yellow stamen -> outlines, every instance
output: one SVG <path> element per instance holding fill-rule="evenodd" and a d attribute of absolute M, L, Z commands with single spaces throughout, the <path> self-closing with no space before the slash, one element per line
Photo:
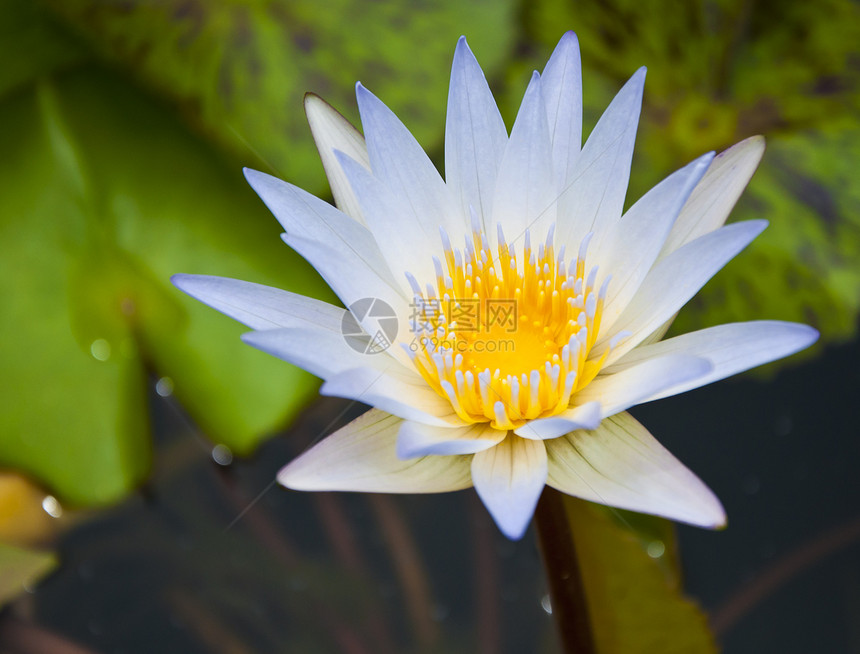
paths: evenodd
<path fill-rule="evenodd" d="M 556 414 L 569 407 L 572 396 L 593 380 L 609 351 L 594 360 L 588 357 L 597 338 L 606 287 L 595 289 L 596 268 L 586 277 L 584 258 L 589 238 L 584 240 L 576 261 L 567 268 L 564 261 L 564 247 L 555 258 L 552 228 L 545 242 L 534 253 L 527 234 L 521 262 L 514 247 L 508 245 L 499 229 L 498 258 L 494 258 L 481 232 L 474 231 L 471 244 L 461 253 L 453 248 L 443 232 L 444 262 L 436 261 L 436 290 L 429 284 L 426 292 L 416 297 L 419 331 L 416 335 L 417 350 L 413 358 L 417 371 L 438 393 L 449 400 L 455 412 L 467 423 L 488 422 L 496 429 L 514 429 L 531 420 Z"/>

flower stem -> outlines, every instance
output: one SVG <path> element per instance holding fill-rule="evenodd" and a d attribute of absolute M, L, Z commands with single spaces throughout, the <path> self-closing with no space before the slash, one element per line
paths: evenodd
<path fill-rule="evenodd" d="M 555 490 L 547 486 L 540 497 L 535 515 L 537 532 L 548 582 L 553 617 L 556 623 L 563 652 L 567 654 L 596 654 L 594 644 L 583 582 L 576 554 L 571 526 L 565 511 L 563 496 Z"/>

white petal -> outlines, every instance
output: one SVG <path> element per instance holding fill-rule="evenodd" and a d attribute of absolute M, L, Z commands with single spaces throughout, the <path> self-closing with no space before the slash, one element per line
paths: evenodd
<path fill-rule="evenodd" d="M 328 379 L 319 390 L 321 394 L 353 399 L 368 404 L 405 419 L 440 427 L 455 428 L 463 425 L 463 421 L 453 412 L 450 402 L 438 394 L 416 373 L 402 367 L 392 368 L 384 372 L 362 367 L 345 371 Z"/>
<path fill-rule="evenodd" d="M 588 232 L 598 234 L 620 218 L 623 210 L 642 99 L 645 75 L 645 68 L 640 68 L 619 92 L 599 120 L 584 146 L 575 166 L 571 180 L 563 189 L 559 204 L 558 244 L 566 244 L 569 251 L 575 252 Z"/>
<path fill-rule="evenodd" d="M 416 379 L 420 379 L 417 374 L 407 369 L 399 362 L 384 352 L 378 353 L 361 353 L 349 346 L 339 328 L 331 330 L 306 326 L 302 328 L 287 328 L 256 331 L 245 334 L 241 338 L 247 344 L 302 368 L 323 379 L 327 379 L 351 369 L 366 368 L 376 372 L 394 370 L 406 375 L 412 374 Z"/>
<path fill-rule="evenodd" d="M 752 220 L 728 225 L 688 243 L 656 263 L 643 282 L 637 293 L 613 325 L 613 330 L 600 337 L 594 351 L 599 354 L 617 332 L 629 331 L 633 334 L 615 347 L 608 357 L 605 366 L 613 363 L 665 323 L 715 274 L 757 236 L 768 224 L 763 220 Z"/>
<path fill-rule="evenodd" d="M 756 169 L 763 155 L 765 147 L 764 137 L 754 136 L 740 142 L 715 157 L 707 172 L 689 197 L 664 246 L 660 256 L 665 256 L 679 247 L 722 226 Z"/>
<path fill-rule="evenodd" d="M 571 180 L 572 174 L 581 149 L 582 125 L 582 98 L 581 65 L 578 39 L 573 32 L 568 32 L 562 36 L 541 75 L 541 89 L 546 110 L 552 146 L 552 158 L 557 190 L 562 190 Z"/>
<path fill-rule="evenodd" d="M 556 210 L 552 168 L 552 155 L 546 111 L 541 93 L 540 76 L 535 72 L 525 93 L 499 169 L 493 203 L 493 221 L 501 225 L 510 242 L 521 242 L 527 228 L 542 242 L 550 224 L 554 223 Z"/>
<path fill-rule="evenodd" d="M 381 300 L 390 306 L 398 318 L 398 335 L 404 338 L 408 329 L 409 303 L 399 285 L 391 279 L 390 275 L 381 276 L 374 270 L 366 266 L 365 262 L 352 250 L 343 250 L 330 244 L 287 234 L 282 234 L 283 240 L 312 264 L 318 272 L 347 307 L 362 299 L 373 298 Z M 371 334 L 375 328 L 371 321 L 372 315 L 358 321 Z"/>
<path fill-rule="evenodd" d="M 516 434 L 524 438 L 540 440 L 552 439 L 574 430 L 581 429 L 595 429 L 600 422 L 602 415 L 600 403 L 595 401 L 569 408 L 563 412 L 551 417 L 533 420 L 515 430 Z"/>
<path fill-rule="evenodd" d="M 708 359 L 682 354 L 668 354 L 661 357 L 648 359 L 614 374 L 601 374 L 587 386 L 576 394 L 575 401 L 579 403 L 597 401 L 601 404 L 602 417 L 610 416 L 649 399 L 666 389 L 702 379 L 713 370 L 713 365 Z"/>
<path fill-rule="evenodd" d="M 337 206 L 347 215 L 364 225 L 364 220 L 358 203 L 334 153 L 335 150 L 343 152 L 369 170 L 370 163 L 364 138 L 358 130 L 342 115 L 317 95 L 308 92 L 304 100 L 306 116 Z"/>
<path fill-rule="evenodd" d="M 610 506 L 657 515 L 699 526 L 714 528 L 725 525 L 725 513 L 718 499 L 699 479 L 657 442 L 645 428 L 628 414 L 622 413 L 607 419 L 594 431 L 577 431 L 546 443 L 548 454 L 548 485 L 568 494 Z"/>
<path fill-rule="evenodd" d="M 471 486 L 468 457 L 450 456 L 434 456 L 405 460 L 398 458 L 395 449 L 397 433 L 403 421 L 381 411 L 372 409 L 306 451 L 279 472 L 278 481 L 288 488 L 310 491 L 349 491 L 399 493 L 428 493 L 454 491 Z"/>
<path fill-rule="evenodd" d="M 405 295 L 413 296 L 406 275 L 407 270 L 419 280 L 431 280 L 436 278 L 431 257 L 436 250 L 427 239 L 427 235 L 410 221 L 408 211 L 399 205 L 388 189 L 360 164 L 338 152 L 338 160 L 357 197 L 367 224 L 389 268 Z M 441 242 L 437 231 L 432 241 L 434 245 Z"/>
<path fill-rule="evenodd" d="M 449 89 L 445 141 L 445 161 L 446 181 L 455 199 L 460 203 L 464 216 L 470 216 L 470 207 L 474 208 L 483 223 L 485 233 L 492 233 L 492 226 L 489 222 L 497 173 L 506 145 L 508 136 L 505 126 L 482 71 L 464 38 L 460 37 L 455 52 Z"/>
<path fill-rule="evenodd" d="M 417 456 L 471 454 L 492 447 L 505 438 L 506 432 L 491 428 L 488 423 L 478 423 L 455 428 L 434 427 L 430 425 L 404 420 L 399 432 L 397 442 L 397 453 L 400 458 L 412 458 Z"/>
<path fill-rule="evenodd" d="M 510 433 L 499 445 L 477 453 L 473 456 L 471 469 L 472 481 L 479 496 L 502 532 L 510 539 L 517 540 L 522 537 L 530 521 L 547 478 L 547 458 L 546 449 L 542 441 L 523 439 Z"/>
<path fill-rule="evenodd" d="M 809 346 L 818 339 L 818 331 L 806 325 L 776 321 L 756 321 L 721 325 L 672 338 L 658 343 L 635 348 L 605 371 L 609 373 L 622 371 L 648 360 L 670 354 L 681 354 L 707 358 L 713 365 L 713 370 L 703 377 L 667 388 L 648 398 L 648 401 L 663 398 L 702 386 L 774 360 L 788 356 Z"/>
<path fill-rule="evenodd" d="M 297 187 L 265 173 L 245 168 L 244 172 L 247 180 L 281 224 L 290 238 L 298 238 L 321 243 L 338 258 L 342 256 L 359 263 L 389 284 L 393 283 L 393 278 L 375 241 L 369 230 L 334 207 Z M 315 262 L 310 262 L 319 270 Z"/>
<path fill-rule="evenodd" d="M 339 331 L 345 310 L 318 300 L 268 286 L 228 278 L 204 275 L 175 274 L 170 279 L 181 290 L 213 308 L 254 329 L 271 329 L 281 327 L 294 327 L 313 326 L 327 330 Z"/>
<path fill-rule="evenodd" d="M 367 144 L 373 175 L 389 189 L 400 205 L 409 212 L 402 219 L 414 225 L 414 229 L 422 232 L 426 243 L 441 245 L 438 228 L 443 226 L 453 243 L 462 243 L 469 229 L 467 219 L 453 199 L 449 190 L 422 148 L 393 112 L 361 84 L 356 85 L 356 95 Z"/>
<path fill-rule="evenodd" d="M 611 275 L 606 302 L 601 323 L 603 329 L 609 329 L 635 294 L 657 257 L 674 222 L 694 187 L 705 173 L 713 157 L 713 152 L 699 158 L 671 175 L 654 187 L 630 208 L 621 219 L 599 237 L 595 235 L 589 247 L 586 269 L 591 269 L 595 264 L 606 274 Z"/>

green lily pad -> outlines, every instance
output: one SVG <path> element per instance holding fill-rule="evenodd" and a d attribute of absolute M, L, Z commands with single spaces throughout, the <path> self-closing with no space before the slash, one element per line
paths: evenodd
<path fill-rule="evenodd" d="M 0 146 L 5 155 L 0 176 L 0 246 L 7 273 L 0 280 L 4 340 L 0 361 L 15 391 L 0 398 L 5 433 L 0 444 L 0 464 L 28 470 L 72 504 L 113 502 L 146 475 L 150 456 L 147 396 L 147 371 L 171 378 L 175 394 L 206 434 L 241 454 L 249 453 L 264 435 L 285 422 L 314 393 L 315 381 L 307 374 L 243 345 L 237 338 L 244 328 L 181 294 L 168 281 L 173 272 L 216 272 L 330 298 L 318 276 L 278 239 L 279 228 L 236 170 L 227 169 L 211 149 L 188 134 L 166 110 L 110 72 L 94 69 L 65 74 L 52 85 L 11 97 L 0 106 L 3 125 L 15 127 L 0 130 Z"/>
<path fill-rule="evenodd" d="M 689 599 L 683 596 L 677 562 L 673 527 L 670 522 L 657 518 L 613 510 L 564 495 L 565 507 L 570 523 L 583 582 L 597 654 L 650 654 L 654 652 L 665 654 L 713 654 L 717 648 L 703 612 Z"/>

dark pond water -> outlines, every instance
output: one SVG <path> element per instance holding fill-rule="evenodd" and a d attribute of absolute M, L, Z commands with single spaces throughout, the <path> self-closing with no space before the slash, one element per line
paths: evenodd
<path fill-rule="evenodd" d="M 271 483 L 278 468 L 301 450 L 348 405 L 338 400 L 321 400 L 286 436 L 272 440 L 251 460 L 224 465 L 213 462 L 211 445 L 186 422 L 178 406 L 152 393 L 158 445 L 153 480 L 125 503 L 68 533 L 59 545 L 63 565 L 30 598 L 37 623 L 90 651 L 109 654 L 227 652 L 556 652 L 553 625 L 544 608 L 546 589 L 533 533 L 513 544 L 499 534 L 471 490 L 439 496 L 385 496 L 290 493 Z M 718 493 L 729 513 L 729 529 L 717 533 L 679 526 L 687 591 L 707 610 L 727 654 L 761 653 L 860 652 L 860 485 L 855 472 L 860 456 L 856 410 L 860 385 L 860 344 L 825 349 L 815 360 L 789 368 L 767 383 L 744 377 L 640 408 L 633 413 Z M 355 406 L 339 418 L 342 423 L 358 410 Z"/>

